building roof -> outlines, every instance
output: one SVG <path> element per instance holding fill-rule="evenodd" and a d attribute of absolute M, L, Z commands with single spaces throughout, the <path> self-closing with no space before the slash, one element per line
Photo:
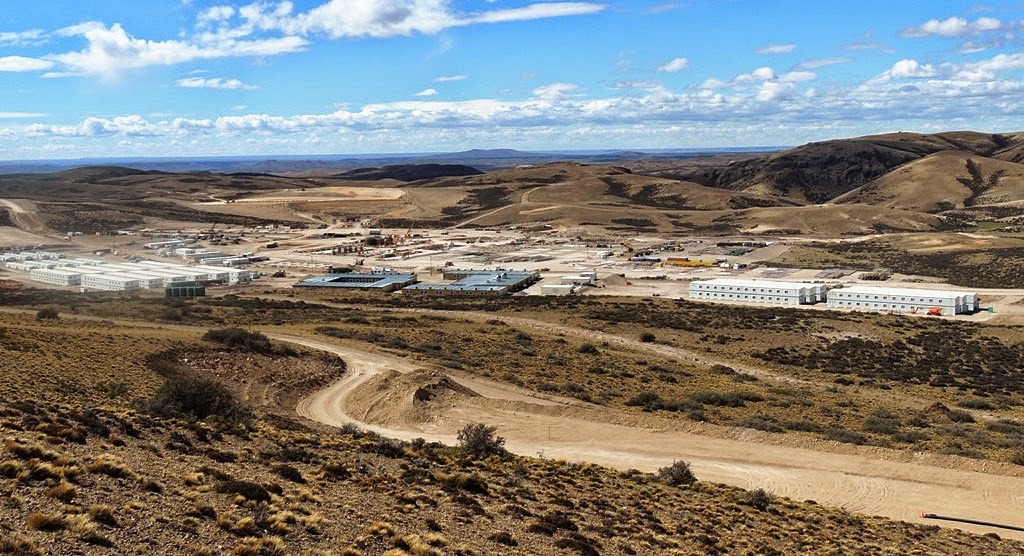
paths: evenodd
<path fill-rule="evenodd" d="M 706 283 L 716 285 L 740 287 L 774 288 L 789 289 L 797 289 L 815 287 L 819 287 L 824 284 L 807 283 L 803 282 L 789 282 L 766 280 L 747 279 L 725 278 L 715 278 L 704 280 L 694 280 L 690 284 L 701 283 Z"/>
<path fill-rule="evenodd" d="M 832 293 L 866 294 L 873 295 L 910 296 L 940 298 L 953 298 L 967 296 L 978 296 L 977 292 L 965 291 L 923 289 L 912 288 L 879 287 L 873 286 L 855 285 L 833 290 Z"/>
<path fill-rule="evenodd" d="M 366 288 L 383 288 L 395 285 L 403 285 L 416 281 L 416 274 L 380 273 L 341 273 L 309 278 L 299 282 L 295 286 L 306 287 Z"/>

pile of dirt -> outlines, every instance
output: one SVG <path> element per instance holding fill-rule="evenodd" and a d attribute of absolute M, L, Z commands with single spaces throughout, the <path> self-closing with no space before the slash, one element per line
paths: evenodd
<path fill-rule="evenodd" d="M 348 414 L 363 422 L 382 425 L 403 425 L 430 422 L 446 408 L 466 399 L 480 397 L 476 392 L 458 383 L 442 372 L 428 369 L 419 369 L 406 373 L 401 373 L 395 370 L 388 370 L 372 378 L 356 388 L 346 400 Z"/>

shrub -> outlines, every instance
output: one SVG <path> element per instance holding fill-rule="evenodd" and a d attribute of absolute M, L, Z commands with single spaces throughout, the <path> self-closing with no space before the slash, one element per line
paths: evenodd
<path fill-rule="evenodd" d="M 492 455 L 503 456 L 507 453 L 504 447 L 505 439 L 495 435 L 497 428 L 480 423 L 469 423 L 456 434 L 460 449 L 466 454 L 475 458 L 485 458 Z"/>
<path fill-rule="evenodd" d="M 693 484 L 697 480 L 690 467 L 689 463 L 684 461 L 675 461 L 674 463 L 658 470 L 658 476 L 664 483 L 673 486 L 677 486 Z"/>
<path fill-rule="evenodd" d="M 579 353 L 588 354 L 599 354 L 600 352 L 597 347 L 592 344 L 588 343 L 583 343 L 578 349 Z"/>
<path fill-rule="evenodd" d="M 645 332 L 640 334 L 640 341 L 646 343 L 652 343 L 656 341 L 656 335 L 651 332 Z"/>
<path fill-rule="evenodd" d="M 59 314 L 57 310 L 50 308 L 45 308 L 39 310 L 36 315 L 37 320 L 50 320 L 59 319 Z"/>
<path fill-rule="evenodd" d="M 759 488 L 755 490 L 747 492 L 744 496 L 742 502 L 758 510 L 763 511 L 767 510 L 775 501 L 775 496 L 764 489 Z"/>
<path fill-rule="evenodd" d="M 247 422 L 251 417 L 250 411 L 223 385 L 216 381 L 200 377 L 179 376 L 168 379 L 145 406 L 147 410 L 156 415 L 166 417 L 178 416 L 199 419 L 214 417 L 232 424 Z"/>
<path fill-rule="evenodd" d="M 208 330 L 202 337 L 203 340 L 220 343 L 232 348 L 249 350 L 257 353 L 266 354 L 273 353 L 273 349 L 269 339 L 261 333 L 250 331 L 235 327 L 231 328 L 217 329 Z"/>
<path fill-rule="evenodd" d="M 974 423 L 975 419 L 969 412 L 960 410 L 952 410 L 948 412 L 947 416 L 952 422 L 961 423 Z"/>
<path fill-rule="evenodd" d="M 240 480 L 229 480 L 221 482 L 217 487 L 217 490 L 222 493 L 239 495 L 248 500 L 256 502 L 269 502 L 271 499 L 269 491 L 259 484 L 253 482 Z"/>

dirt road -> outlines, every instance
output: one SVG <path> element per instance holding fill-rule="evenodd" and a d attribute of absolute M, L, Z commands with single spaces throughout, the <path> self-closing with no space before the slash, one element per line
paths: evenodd
<path fill-rule="evenodd" d="M 34 203 L 25 200 L 5 199 L 0 199 L 0 208 L 6 208 L 10 210 L 11 215 L 11 219 L 17 228 L 31 234 L 44 236 L 47 238 L 55 238 L 64 237 L 54 233 L 54 231 L 47 226 L 43 220 L 38 217 Z"/>
<path fill-rule="evenodd" d="M 764 488 L 776 494 L 800 500 L 808 499 L 864 513 L 917 522 L 921 511 L 1015 524 L 1024 513 L 1024 479 L 870 458 L 864 455 L 827 453 L 739 440 L 706 437 L 673 430 L 644 428 L 631 424 L 632 417 L 616 410 L 533 394 L 517 388 L 472 377 L 450 375 L 458 383 L 479 395 L 434 408 L 429 419 L 413 426 L 406 419 L 380 423 L 363 423 L 346 409 L 364 401 L 354 397 L 364 385 L 388 369 L 407 373 L 419 367 L 411 361 L 367 352 L 335 344 L 293 336 L 275 334 L 275 338 L 337 353 L 347 361 L 350 372 L 344 379 L 297 404 L 298 414 L 331 426 L 352 423 L 387 436 L 409 440 L 416 437 L 452 444 L 457 430 L 469 422 L 484 422 L 498 427 L 510 450 L 522 454 L 596 463 L 622 469 L 635 468 L 651 472 L 676 460 L 688 460 L 699 478 L 748 488 Z M 991 532 L 988 528 L 956 523 L 959 528 L 980 533 Z M 998 532 L 1003 536 L 1024 539 L 1024 533 Z"/>

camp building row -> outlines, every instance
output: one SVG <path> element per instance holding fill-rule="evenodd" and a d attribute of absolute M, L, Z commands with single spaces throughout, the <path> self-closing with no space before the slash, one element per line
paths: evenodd
<path fill-rule="evenodd" d="M 689 286 L 689 299 L 693 300 L 756 303 L 790 306 L 810 305 L 825 301 L 828 307 L 883 312 L 934 314 L 959 314 L 980 311 L 980 297 L 976 292 L 864 286 L 858 285 L 828 289 L 826 284 L 748 279 L 717 278 L 708 280 L 693 280 Z"/>

